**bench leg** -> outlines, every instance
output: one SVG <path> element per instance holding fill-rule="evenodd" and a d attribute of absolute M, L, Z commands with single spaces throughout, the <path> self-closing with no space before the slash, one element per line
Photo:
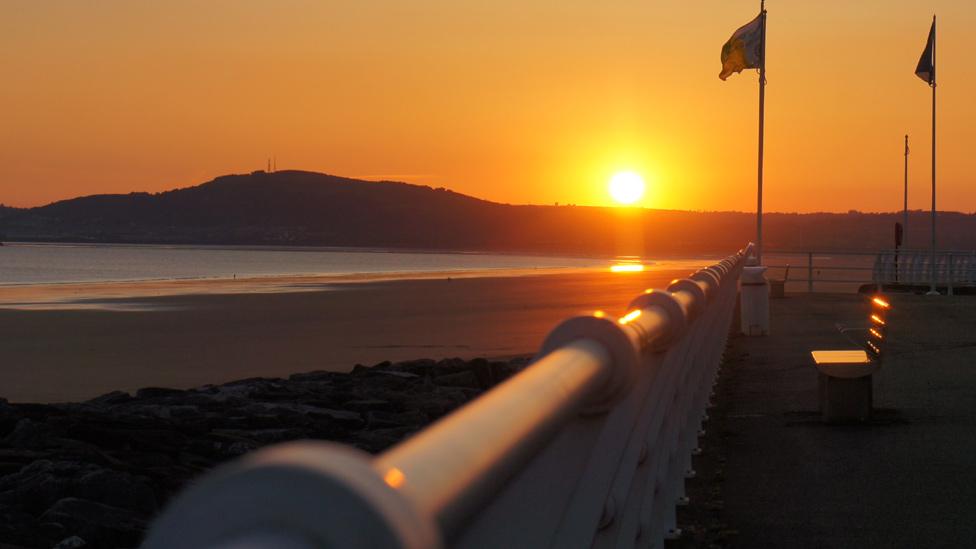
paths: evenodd
<path fill-rule="evenodd" d="M 822 373 L 818 373 L 818 401 L 819 411 L 822 416 L 825 412 L 826 387 L 828 376 Z"/>
<path fill-rule="evenodd" d="M 827 423 L 836 423 L 866 421 L 871 418 L 872 402 L 873 380 L 871 375 L 855 378 L 838 378 L 825 375 L 820 373 L 819 380 L 820 409 L 823 421 Z"/>

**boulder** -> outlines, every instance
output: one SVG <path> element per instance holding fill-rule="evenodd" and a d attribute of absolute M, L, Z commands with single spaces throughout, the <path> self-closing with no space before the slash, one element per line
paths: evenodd
<path fill-rule="evenodd" d="M 431 359 L 420 359 L 418 360 L 406 361 L 398 363 L 390 367 L 392 370 L 411 373 L 420 376 L 424 375 L 432 369 L 437 367 L 437 362 Z"/>
<path fill-rule="evenodd" d="M 0 504 L 15 504 L 27 510 L 40 511 L 66 496 L 78 496 L 91 500 L 125 507 L 147 514 L 154 512 L 157 508 L 155 493 L 148 478 L 123 472 L 106 469 L 90 463 L 71 461 L 56 461 L 41 459 L 23 467 L 20 471 L 0 478 Z"/>
<path fill-rule="evenodd" d="M 32 512 L 41 512 L 59 499 L 72 492 L 73 482 L 78 475 L 97 470 L 96 466 L 86 463 L 40 459 L 26 466 L 16 473 L 8 475 L 0 479 L 0 504 L 10 506 L 14 505 Z"/>
<path fill-rule="evenodd" d="M 366 398 L 368 399 L 351 400 L 344 403 L 344 407 L 351 411 L 358 412 L 363 412 L 373 410 L 391 411 L 396 407 L 388 400 Z"/>
<path fill-rule="evenodd" d="M 111 406 L 110 405 L 122 404 L 133 400 L 133 398 L 128 392 L 120 391 L 113 391 L 109 393 L 107 393 L 86 402 L 90 404 Z"/>
<path fill-rule="evenodd" d="M 397 427 L 414 427 L 418 428 L 427 423 L 427 416 L 421 410 L 410 410 L 403 412 L 396 413 L 377 410 L 367 411 L 365 416 L 367 425 L 370 429 Z"/>
<path fill-rule="evenodd" d="M 71 490 L 72 494 L 85 499 L 129 509 L 147 515 L 155 512 L 158 508 L 156 496 L 150 481 L 147 477 L 134 475 L 124 472 L 106 469 L 99 469 L 82 474 L 77 477 Z"/>
<path fill-rule="evenodd" d="M 292 374 L 288 379 L 295 382 L 320 381 L 330 380 L 333 377 L 337 375 L 335 372 L 331 372 L 321 370 Z"/>
<path fill-rule="evenodd" d="M 0 509 L 0 548 L 20 549 L 28 547 L 37 547 L 41 544 L 53 544 L 59 537 L 50 535 L 49 530 L 42 525 L 34 514 L 25 512 L 21 510 Z"/>
<path fill-rule="evenodd" d="M 82 538 L 78 536 L 71 536 L 64 539 L 57 543 L 52 549 L 79 549 L 87 545 L 86 541 Z"/>
<path fill-rule="evenodd" d="M 418 374 L 402 371 L 390 370 L 388 371 L 380 371 L 374 372 L 375 375 L 384 376 L 390 376 L 399 378 L 404 379 L 412 379 L 420 377 Z"/>
<path fill-rule="evenodd" d="M 164 398 L 181 396 L 186 392 L 183 390 L 168 388 L 149 387 L 137 390 L 134 398 L 141 399 Z"/>
<path fill-rule="evenodd" d="M 433 379 L 434 384 L 441 386 L 452 387 L 462 387 L 474 389 L 481 389 L 482 385 L 477 376 L 472 371 L 468 370 L 435 377 Z"/>
<path fill-rule="evenodd" d="M 40 518 L 42 522 L 60 524 L 67 531 L 99 547 L 134 547 L 141 543 L 147 520 L 128 510 L 84 499 L 69 497 L 59 500 L 42 514 Z"/>

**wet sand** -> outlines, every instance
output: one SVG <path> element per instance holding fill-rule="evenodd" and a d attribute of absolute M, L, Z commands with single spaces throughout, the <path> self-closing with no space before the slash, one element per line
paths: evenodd
<path fill-rule="evenodd" d="M 255 376 L 281 376 L 318 369 L 346 372 L 355 365 L 420 358 L 472 357 L 506 357 L 534 353 L 547 333 L 560 321 L 577 313 L 599 309 L 621 314 L 629 301 L 647 287 L 664 287 L 671 279 L 688 275 L 696 267 L 690 263 L 638 273 L 583 272 L 526 276 L 487 276 L 469 273 L 431 274 L 431 278 L 391 280 L 255 279 L 248 281 L 192 281 L 63 285 L 58 288 L 0 287 L 0 397 L 15 401 L 53 402 L 86 399 L 114 390 L 131 391 L 144 386 L 189 387 Z"/>

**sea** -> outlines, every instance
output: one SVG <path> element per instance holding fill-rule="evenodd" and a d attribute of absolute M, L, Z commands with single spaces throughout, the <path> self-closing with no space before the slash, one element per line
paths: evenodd
<path fill-rule="evenodd" d="M 0 247 L 0 286 L 44 284 L 200 279 L 216 279 L 300 276 L 380 275 L 422 273 L 457 273 L 487 271 L 521 271 L 561 269 L 574 270 L 596 268 L 608 265 L 608 258 L 562 257 L 555 256 L 451 252 L 396 251 L 371 249 L 247 246 L 6 243 Z"/>

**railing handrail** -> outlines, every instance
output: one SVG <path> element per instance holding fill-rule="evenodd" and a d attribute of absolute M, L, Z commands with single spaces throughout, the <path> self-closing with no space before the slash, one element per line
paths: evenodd
<path fill-rule="evenodd" d="M 875 256 L 880 252 L 919 253 L 931 253 L 932 250 L 928 248 L 880 248 L 873 251 L 815 249 L 796 249 L 782 250 L 765 248 L 763 254 L 796 255 L 805 255 L 811 253 L 818 255 L 844 255 L 867 256 Z M 974 250 L 955 249 L 936 249 L 934 253 L 939 254 L 951 253 L 954 254 L 972 254 L 976 253 Z"/>
<path fill-rule="evenodd" d="M 632 301 L 626 314 L 619 318 L 600 313 L 568 319 L 549 334 L 537 358 L 529 367 L 479 398 L 376 457 L 325 443 L 293 443 L 258 451 L 237 462 L 223 466 L 179 497 L 153 527 L 145 547 L 200 547 L 218 543 L 230 547 L 244 535 L 250 543 L 261 536 L 281 541 L 299 531 L 311 547 L 317 539 L 358 546 L 430 547 L 456 543 L 473 519 L 545 448 L 561 429 L 583 414 L 595 418 L 618 408 L 639 378 L 649 388 L 654 376 L 646 369 L 664 357 L 673 362 L 668 379 L 687 379 L 688 386 L 667 385 L 680 404 L 671 410 L 668 398 L 650 405 L 641 417 L 666 430 L 668 459 L 689 460 L 693 442 L 686 425 L 697 424 L 708 395 L 702 390 L 722 349 L 705 353 L 686 339 L 691 327 L 697 340 L 709 336 L 694 322 L 707 315 L 710 328 L 727 330 L 738 275 L 753 248 L 750 243 L 744 250 L 669 286 L 667 290 L 649 290 Z M 668 490 L 680 492 L 672 465 L 668 467 Z M 650 436 L 637 432 L 616 443 L 620 450 L 633 445 L 629 438 Z M 336 508 L 329 513 L 310 508 L 323 501 Z M 614 428 L 630 434 L 633 424 Z M 685 355 L 698 366 L 680 364 Z M 669 351 L 681 347 L 680 357 Z"/>
<path fill-rule="evenodd" d="M 789 267 L 796 268 L 802 273 L 804 265 L 806 273 L 781 282 L 793 284 L 806 283 L 808 293 L 814 291 L 814 284 L 858 284 L 883 285 L 900 284 L 914 287 L 927 286 L 934 290 L 936 286 L 945 287 L 950 295 L 956 286 L 976 287 L 976 251 L 970 250 L 939 249 L 934 252 L 930 249 L 900 248 L 886 248 L 871 252 L 848 250 L 785 250 L 767 249 L 766 258 L 771 260 L 764 265 L 774 274 L 777 270 Z M 826 260 L 844 262 L 844 257 L 861 257 L 874 259 L 869 267 L 864 262 L 851 259 L 845 264 L 822 263 Z M 794 263 L 790 259 L 793 255 L 805 259 Z"/>
<path fill-rule="evenodd" d="M 391 475 L 406 479 L 399 487 L 421 509 L 436 519 L 441 532 L 450 539 L 477 508 L 485 503 L 503 482 L 543 444 L 566 417 L 579 410 L 610 378 L 613 361 L 603 345 L 591 339 L 581 339 L 559 349 L 537 361 L 511 383 L 506 383 L 409 439 L 378 456 L 374 461 L 377 471 L 386 478 Z M 472 444 L 472 436 L 477 436 L 477 444 Z"/>
<path fill-rule="evenodd" d="M 837 250 L 813 249 L 804 250 L 802 249 L 794 250 L 785 250 L 769 249 L 767 248 L 763 250 L 763 254 L 792 255 L 806 255 L 811 253 L 817 255 L 842 255 L 865 256 L 872 256 L 877 255 L 878 251 Z"/>

